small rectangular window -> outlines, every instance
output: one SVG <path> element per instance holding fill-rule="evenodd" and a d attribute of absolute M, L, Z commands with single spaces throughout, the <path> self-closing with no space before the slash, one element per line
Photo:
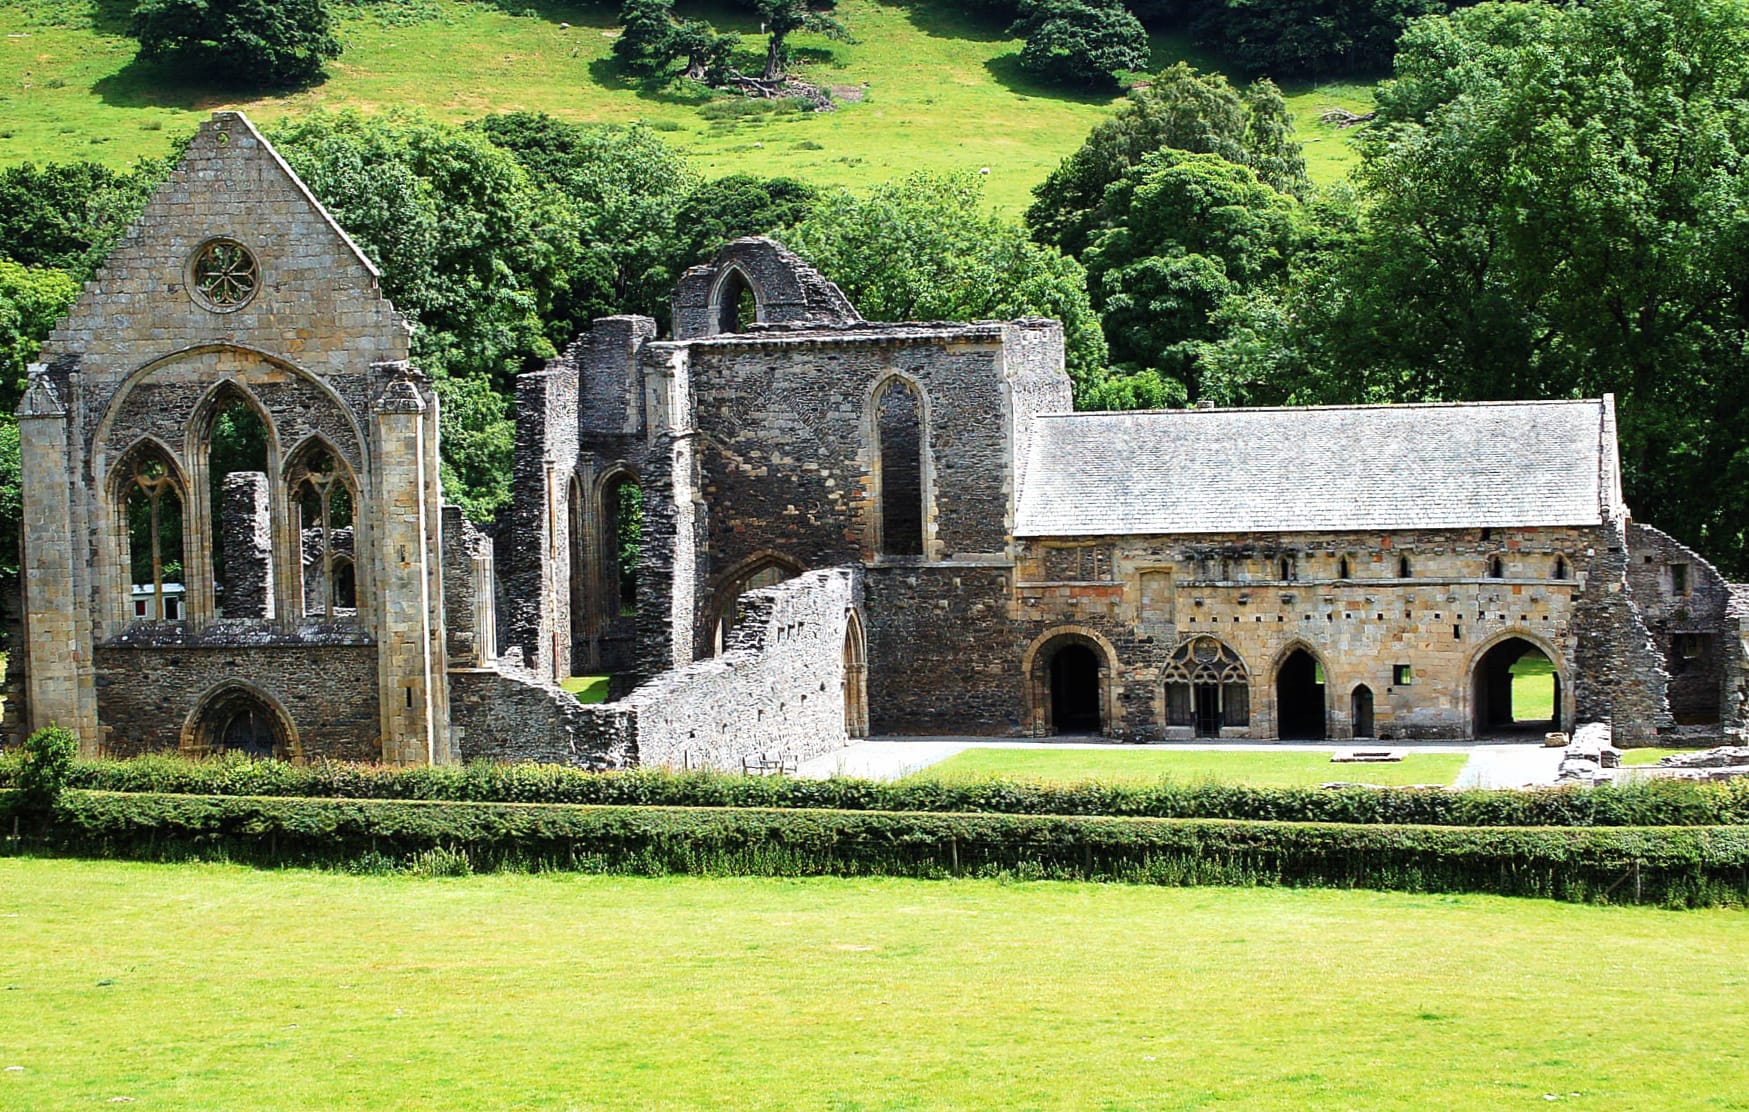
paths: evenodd
<path fill-rule="evenodd" d="M 1392 683 L 1396 686 L 1407 686 L 1412 684 L 1413 680 L 1411 666 L 1406 664 L 1396 664 L 1393 670 L 1394 679 Z"/>
<path fill-rule="evenodd" d="M 1674 596 L 1686 596 L 1690 593 L 1689 574 L 1689 565 L 1685 563 L 1674 563 L 1669 566 L 1671 590 Z"/>
<path fill-rule="evenodd" d="M 134 602 L 134 616 L 137 618 L 144 618 L 148 616 L 148 602 L 143 599 L 139 599 Z"/>

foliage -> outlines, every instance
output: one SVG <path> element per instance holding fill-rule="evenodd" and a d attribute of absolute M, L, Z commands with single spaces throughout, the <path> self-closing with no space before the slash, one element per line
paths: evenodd
<path fill-rule="evenodd" d="M 595 317 L 621 313 L 644 313 L 666 322 L 669 295 L 677 275 L 674 238 L 677 214 L 698 180 L 686 160 L 648 126 L 579 126 L 543 114 L 517 113 L 485 117 L 469 127 L 515 157 L 535 185 L 562 201 L 574 220 L 576 247 L 568 290 L 547 315 L 549 340 L 561 345 Z"/>
<path fill-rule="evenodd" d="M 1078 262 L 1053 248 L 1029 241 L 1022 229 L 990 214 L 983 206 L 981 186 L 976 176 L 917 174 L 859 196 L 840 191 L 821 197 L 810 216 L 784 237 L 787 244 L 833 279 L 864 315 L 877 320 L 979 320 L 1041 315 L 1064 322 L 1067 367 L 1078 394 L 1095 389 L 1105 374 L 1106 345 L 1085 290 L 1085 272 Z"/>
<path fill-rule="evenodd" d="M 1208 153 L 1251 168 L 1263 182 L 1282 192 L 1301 195 L 1308 190 L 1304 163 L 1281 92 L 1265 79 L 1238 90 L 1220 73 L 1202 73 L 1182 62 L 1162 72 L 1148 87 L 1133 91 L 1113 116 L 1094 127 L 1083 144 L 1038 186 L 1025 218 L 1035 238 L 1079 257 L 1109 217 L 1103 208 L 1106 191 L 1153 152 L 1166 148 L 1193 153 Z"/>
<path fill-rule="evenodd" d="M 643 491 L 635 482 L 619 483 L 614 495 L 616 502 L 614 517 L 615 529 L 615 562 L 619 583 L 619 597 L 622 614 L 636 614 L 638 575 L 641 560 L 644 514 Z"/>
<path fill-rule="evenodd" d="M 140 58 L 150 61 L 164 61 L 197 78 L 213 78 L 243 86 L 270 87 L 304 84 L 320 76 L 325 62 L 340 56 L 342 45 L 334 33 L 336 23 L 325 0 L 141 0 L 133 14 L 128 33 L 140 42 Z"/>
<path fill-rule="evenodd" d="M 1290 77 L 1378 72 L 1389 64 L 1395 43 L 1405 27 L 1416 17 L 1447 12 L 1472 0 L 1256 0 L 1186 0 L 1191 34 L 1200 46 L 1217 51 L 1238 69 Z"/>
<path fill-rule="evenodd" d="M 1114 746 L 1071 750 L 1060 747 L 1022 749 L 983 747 L 968 749 L 909 775 L 912 779 L 962 782 L 993 779 L 1039 781 L 1065 785 L 1092 780 L 1154 786 L 1163 780 L 1189 784 L 1207 782 L 1264 787 L 1314 787 L 1335 782 L 1381 787 L 1448 786 L 1456 780 L 1469 758 L 1468 752 L 1410 752 L 1401 761 L 1357 766 L 1332 762 L 1329 751 L 1198 751 L 1169 746 Z"/>
<path fill-rule="evenodd" d="M 1579 7 L 1490 3 L 1415 25 L 1404 37 L 1395 80 L 1380 90 L 1381 125 L 1368 130 L 1360 179 L 1366 213 L 1357 230 L 1297 271 L 1287 295 L 1249 307 L 1231 331 L 1243 341 L 1211 359 L 1248 400 L 1288 402 L 1617 396 L 1627 497 L 1649 520 L 1709 554 L 1730 575 L 1749 573 L 1749 438 L 1738 416 L 1749 402 L 1749 173 L 1749 69 L 1749 10 L 1729 0 L 1601 0 Z"/>
<path fill-rule="evenodd" d="M 1411 788 L 1258 787 L 1196 780 L 1050 782 L 1012 778 L 951 781 L 918 778 L 892 783 L 846 778 L 815 780 L 656 770 L 598 773 L 556 765 L 473 763 L 461 766 L 403 769 L 331 762 L 300 765 L 230 756 L 196 762 L 173 756 L 77 762 L 70 785 L 108 792 L 589 804 L 625 806 L 728 807 L 1089 815 L 1369 824 L 1403 824 L 1484 827 L 1749 825 L 1749 781 L 1715 784 L 1669 781 L 1529 790 L 1426 790 Z M 16 768 L 0 759 L 0 786 L 15 782 Z"/>
<path fill-rule="evenodd" d="M 734 174 L 698 184 L 676 210 L 676 264 L 679 269 L 709 260 L 728 242 L 742 236 L 775 234 L 808 218 L 819 195 L 817 188 L 795 179 L 783 177 L 764 179 L 748 174 Z"/>
<path fill-rule="evenodd" d="M 1154 405 L 1182 399 L 1193 402 L 1202 398 L 1200 351 L 1220 335 L 1219 311 L 1230 298 L 1279 278 L 1299 242 L 1299 203 L 1259 181 L 1253 170 L 1211 154 L 1187 154 L 1166 148 L 1148 156 L 1124 178 L 1109 188 L 1102 209 L 1111 227 L 1098 235 L 1085 257 L 1094 297 L 1115 360 L 1154 373 L 1152 381 L 1177 383 L 1166 397 L 1146 399 Z"/>
<path fill-rule="evenodd" d="M 140 160 L 128 171 L 116 171 L 93 161 L 22 165 L 0 169 L 0 256 L 27 266 L 53 268 L 69 272 L 77 281 L 87 278 L 108 254 L 121 235 L 142 210 L 152 191 L 169 173 L 180 154 Z"/>
<path fill-rule="evenodd" d="M 788 46 L 788 35 L 798 31 L 811 32 L 842 41 L 854 41 L 846 25 L 832 13 L 832 0 L 822 3 L 812 0 L 749 0 L 768 36 L 767 52 L 763 76 L 767 81 L 786 77 L 794 58 Z"/>
<path fill-rule="evenodd" d="M 684 63 L 679 71 L 690 79 L 712 85 L 723 83 L 727 79 L 732 54 L 739 45 L 740 35 L 733 33 L 718 33 L 708 22 L 693 19 L 683 20 L 674 15 L 672 0 L 626 0 L 620 11 L 621 33 L 613 44 L 613 54 L 627 71 L 648 77 L 669 77 L 676 62 Z"/>
<path fill-rule="evenodd" d="M 487 517 L 508 498 L 512 433 L 504 404 L 516 374 L 555 353 L 547 322 L 563 318 L 579 253 L 579 216 L 564 200 L 537 186 L 515 158 L 477 133 L 400 111 L 379 117 L 319 112 L 278 124 L 271 137 L 289 163 L 381 269 L 385 293 L 419 326 L 412 342 L 417 363 L 435 378 L 442 401 L 445 493 L 475 517 Z"/>
<path fill-rule="evenodd" d="M 54 804 L 68 785 L 74 762 L 78 755 L 78 739 L 72 732 L 59 726 L 52 725 L 35 730 L 26 739 L 13 777 L 25 806 L 31 809 L 44 809 Z"/>
<path fill-rule="evenodd" d="M 50 268 L 25 266 L 0 258 L 0 413 L 10 416 L 16 409 L 25 389 L 28 367 L 56 322 L 71 306 L 80 289 L 79 283 L 65 271 Z"/>
<path fill-rule="evenodd" d="M 470 869 L 529 866 L 647 874 L 900 876 L 1001 875 L 1169 884 L 1336 886 L 1440 892 L 1468 891 L 1604 902 L 1648 901 L 1669 906 L 1739 905 L 1749 898 L 1749 832 L 1738 828 L 1527 829 L 1173 820 L 1084 816 L 698 808 L 597 807 L 68 792 L 36 834 L 36 846 L 56 852 L 155 859 L 212 853 L 267 864 L 339 864 L 367 853 L 416 862 L 438 851 L 466 855 Z"/>
<path fill-rule="evenodd" d="M 1026 41 L 1020 56 L 1021 68 L 1043 79 L 1090 84 L 1109 83 L 1118 72 L 1146 69 L 1150 58 L 1150 43 L 1145 29 L 1120 0 L 1023 0 L 1020 17 L 1009 30 Z"/>

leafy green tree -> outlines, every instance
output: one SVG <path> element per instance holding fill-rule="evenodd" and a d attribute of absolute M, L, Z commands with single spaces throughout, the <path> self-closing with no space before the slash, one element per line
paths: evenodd
<path fill-rule="evenodd" d="M 780 80 L 786 76 L 793 60 L 788 43 L 788 35 L 798 31 L 805 31 L 844 41 L 852 41 L 848 27 L 831 12 L 831 4 L 814 5 L 808 0 L 750 0 L 768 36 L 767 53 L 763 76 L 768 81 Z"/>
<path fill-rule="evenodd" d="M 1179 6 L 1184 10 L 1177 23 L 1188 22 L 1191 35 L 1198 44 L 1213 50 L 1241 69 L 1290 77 L 1377 72 L 1389 65 L 1395 43 L 1407 24 L 1419 16 L 1445 13 L 1474 0 L 1194 0 Z"/>
<path fill-rule="evenodd" d="M 1168 402 L 1181 392 L 1164 384 L 1180 383 L 1185 401 L 1202 398 L 1200 350 L 1220 337 L 1217 314 L 1231 297 L 1280 277 L 1298 239 L 1299 203 L 1261 182 L 1254 171 L 1211 154 L 1188 154 L 1167 149 L 1151 155 L 1107 193 L 1114 226 L 1101 234 L 1085 256 L 1090 281 L 1114 359 L 1136 370 L 1151 370 L 1165 393 L 1149 403 Z"/>
<path fill-rule="evenodd" d="M 1029 241 L 1023 229 L 985 211 L 980 180 L 972 175 L 939 176 L 923 172 L 858 195 L 840 191 L 822 196 L 808 218 L 783 237 L 786 243 L 839 284 L 859 310 L 874 320 L 977 320 L 1039 315 L 1057 318 L 1064 324 L 1067 364 L 1079 397 L 1095 389 L 1105 376 L 1106 343 L 1087 297 L 1085 271 L 1077 261 L 1052 248 Z"/>
<path fill-rule="evenodd" d="M 21 400 L 25 386 L 28 366 L 58 319 L 67 311 L 80 291 L 80 284 L 70 274 L 57 269 L 24 266 L 0 259 L 0 413 L 11 415 Z"/>
<path fill-rule="evenodd" d="M 382 271 L 385 293 L 419 326 L 414 337 L 415 358 L 432 377 L 442 398 L 445 492 L 475 516 L 487 517 L 507 499 L 512 434 L 504 403 L 516 374 L 555 353 L 547 325 L 569 294 L 569 283 L 578 263 L 578 215 L 561 197 L 536 185 L 514 157 L 478 133 L 437 123 L 416 114 L 394 113 L 379 117 L 319 112 L 285 121 L 273 130 L 274 144 Z"/>
<path fill-rule="evenodd" d="M 144 206 L 152 191 L 167 177 L 179 154 L 140 160 L 130 169 L 120 172 L 90 161 L 38 165 L 29 163 L 0 170 L 0 256 L 23 265 L 64 269 L 81 280 L 90 275 Z"/>
<path fill-rule="evenodd" d="M 733 33 L 719 33 L 707 22 L 700 20 L 681 20 L 674 13 L 672 0 L 625 0 L 620 13 L 622 31 L 612 48 L 621 65 L 630 72 L 651 77 L 672 77 L 676 62 L 683 63 L 680 72 L 690 79 L 713 84 L 720 83 L 726 76 L 732 54 L 739 44 L 740 36 Z"/>
<path fill-rule="evenodd" d="M 737 173 L 697 185 L 681 204 L 676 215 L 677 260 L 676 271 L 709 259 L 726 243 L 742 236 L 772 234 L 801 222 L 809 215 L 820 193 L 815 187 L 791 178 L 763 178 Z"/>
<path fill-rule="evenodd" d="M 575 247 L 564 246 L 574 256 L 568 290 L 547 315 L 549 338 L 561 344 L 594 317 L 627 312 L 645 313 L 665 322 L 668 316 L 668 298 L 677 275 L 676 216 L 698 180 L 684 158 L 647 126 L 577 126 L 542 114 L 519 113 L 487 117 L 469 126 L 512 155 L 538 187 L 563 200 L 575 217 Z"/>
<path fill-rule="evenodd" d="M 325 62 L 338 57 L 343 47 L 334 33 L 335 21 L 325 0 L 141 0 L 133 13 L 129 34 L 140 42 L 139 56 L 144 60 L 168 62 L 192 76 L 257 87 L 289 86 L 308 82 L 320 76 Z"/>
<path fill-rule="evenodd" d="M 1320 269 L 1300 273 L 1278 308 L 1254 306 L 1239 348 L 1216 358 L 1229 377 L 1250 380 L 1288 400 L 1517 398 L 1617 394 L 1629 502 L 1736 575 L 1749 573 L 1749 434 L 1739 418 L 1749 397 L 1749 105 L 1749 10 L 1734 0 L 1594 0 L 1576 7 L 1490 3 L 1413 25 L 1403 38 L 1395 80 L 1380 90 L 1381 125 L 1369 130 L 1358 175 L 1366 210 L 1358 231 Z"/>
<path fill-rule="evenodd" d="M 1086 141 L 1034 190 L 1035 199 L 1025 216 L 1035 238 L 1077 256 L 1085 250 L 1097 230 L 1111 219 L 1103 208 L 1106 190 L 1153 152 L 1166 148 L 1195 153 L 1210 153 L 1255 170 L 1263 183 L 1296 196 L 1309 190 L 1299 144 L 1293 139 L 1291 119 L 1278 89 L 1261 79 L 1242 91 L 1234 88 L 1222 74 L 1201 73 L 1182 62 L 1162 72 L 1148 88 L 1135 90 L 1113 116 L 1093 128 Z"/>
<path fill-rule="evenodd" d="M 1020 17 L 1009 32 L 1026 39 L 1020 57 L 1022 69 L 1044 80 L 1094 85 L 1110 83 L 1117 72 L 1146 69 L 1151 53 L 1149 38 L 1141 23 L 1119 0 L 1023 0 Z"/>

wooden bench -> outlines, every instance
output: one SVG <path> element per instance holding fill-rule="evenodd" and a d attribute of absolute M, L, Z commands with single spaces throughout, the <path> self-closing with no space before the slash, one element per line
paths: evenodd
<path fill-rule="evenodd" d="M 741 758 L 743 773 L 749 775 L 795 775 L 799 766 L 799 758 L 793 753 L 766 752 Z"/>

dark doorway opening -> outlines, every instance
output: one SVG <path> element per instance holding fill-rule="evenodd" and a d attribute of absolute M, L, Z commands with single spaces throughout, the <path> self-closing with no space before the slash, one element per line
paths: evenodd
<path fill-rule="evenodd" d="M 202 755 L 236 752 L 257 759 L 287 759 L 293 757 L 280 719 L 274 710 L 253 694 L 241 688 L 230 688 L 212 698 L 200 716 L 191 742 L 193 750 Z"/>
<path fill-rule="evenodd" d="M 1532 643 L 1522 638 L 1511 637 L 1490 648 L 1476 663 L 1473 679 L 1474 730 L 1477 735 L 1507 733 L 1540 733 L 1559 729 L 1561 698 L 1560 677 L 1550 658 Z"/>
<path fill-rule="evenodd" d="M 1222 718 L 1221 709 L 1220 688 L 1218 684 L 1194 684 L 1195 716 L 1195 737 L 1219 737 Z"/>
<path fill-rule="evenodd" d="M 1374 721 L 1374 695 L 1367 685 L 1360 685 L 1353 691 L 1351 699 L 1351 718 L 1353 729 L 1353 736 L 1357 738 L 1370 738 L 1376 736 Z"/>
<path fill-rule="evenodd" d="M 1050 668 L 1052 727 L 1056 734 L 1096 734 L 1102 731 L 1103 724 L 1100 703 L 1099 659 L 1093 650 L 1083 645 L 1073 644 L 1062 647 L 1052 658 Z"/>
<path fill-rule="evenodd" d="M 1295 649 L 1283 663 L 1277 674 L 1278 734 L 1281 739 L 1320 740 L 1326 738 L 1326 709 L 1324 676 L 1321 667 L 1311 654 L 1302 649 Z"/>

